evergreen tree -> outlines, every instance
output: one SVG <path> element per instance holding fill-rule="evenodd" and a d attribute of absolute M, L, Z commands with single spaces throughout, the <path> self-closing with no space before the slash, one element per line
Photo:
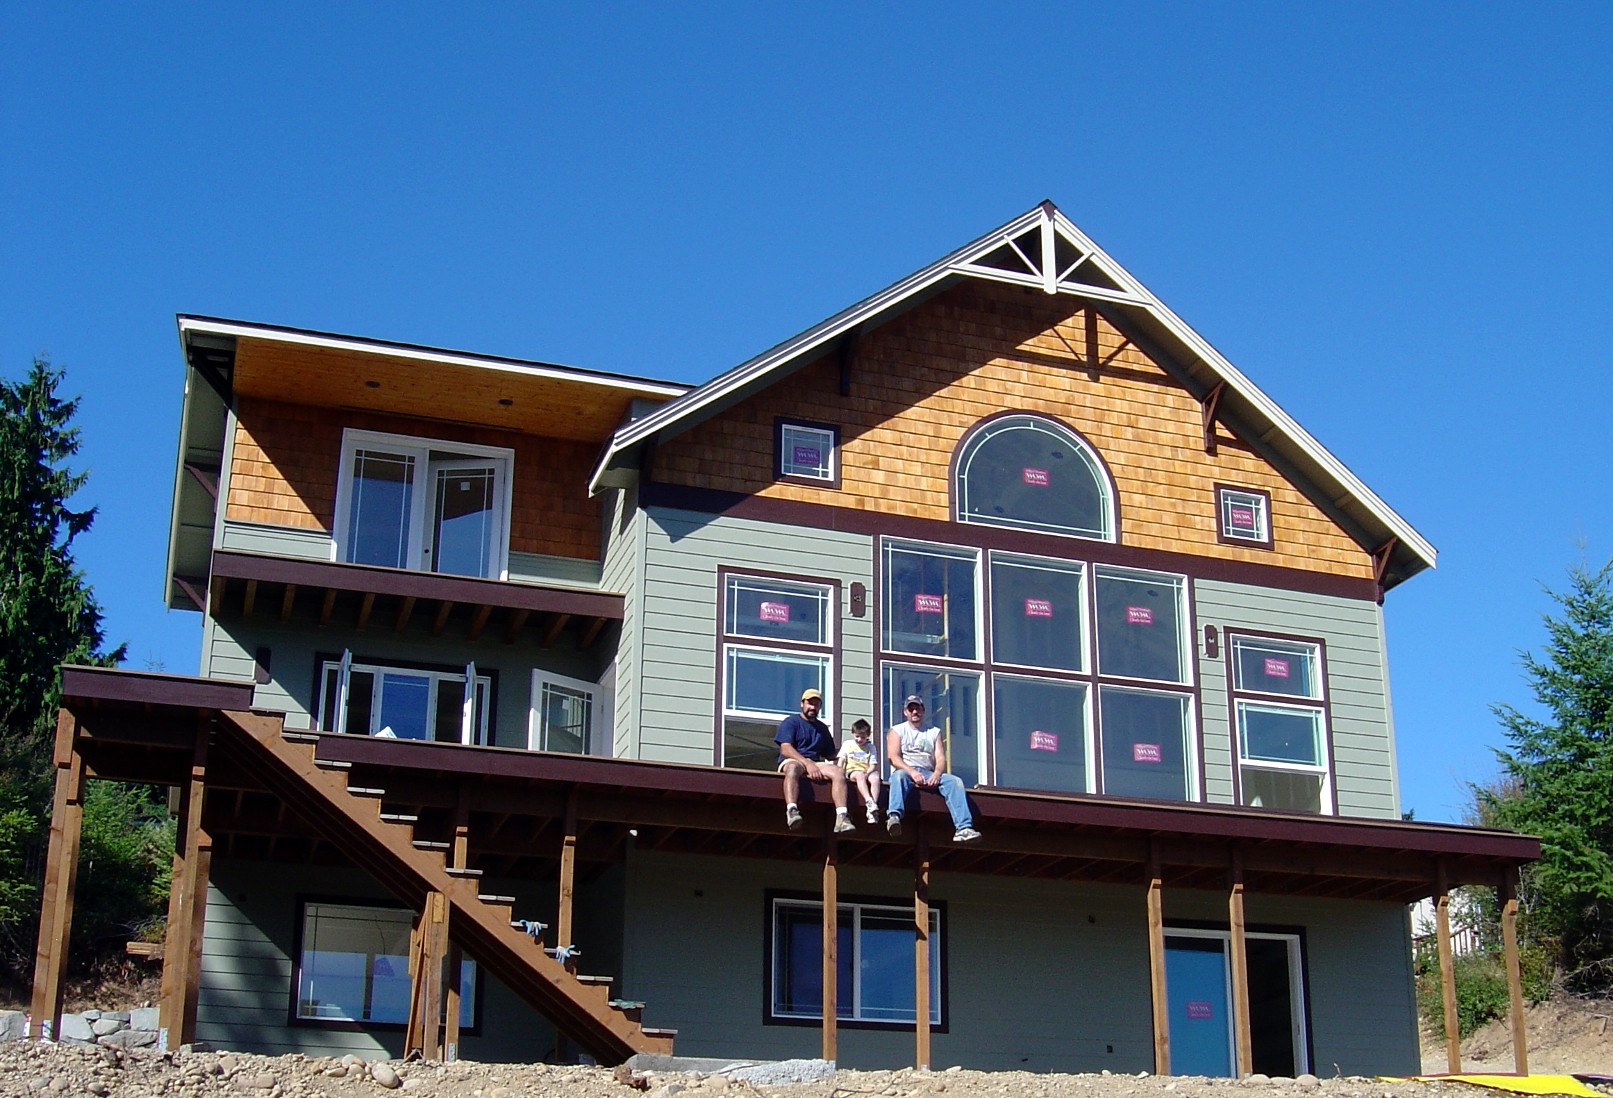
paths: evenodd
<path fill-rule="evenodd" d="M 1571 570 L 1567 590 L 1548 592 L 1560 610 L 1545 617 L 1548 638 L 1542 658 L 1523 652 L 1522 667 L 1543 717 L 1531 717 L 1508 705 L 1495 705 L 1508 747 L 1497 751 L 1503 779 L 1488 789 L 1475 789 L 1484 817 L 1542 838 L 1542 859 L 1527 871 L 1526 892 L 1532 896 L 1530 918 L 1535 935 L 1555 938 L 1565 979 L 1579 990 L 1605 990 L 1613 981 L 1613 789 L 1613 563 L 1594 571 L 1581 566 Z"/>

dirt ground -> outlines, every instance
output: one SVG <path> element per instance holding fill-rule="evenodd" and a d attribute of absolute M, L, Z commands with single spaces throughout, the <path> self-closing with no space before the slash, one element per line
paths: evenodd
<path fill-rule="evenodd" d="M 422 1098 L 772 1098 L 1178 1098 L 1231 1098 L 1230 1091 L 1255 1091 L 1253 1098 L 1472 1098 L 1495 1093 L 1453 1082 L 1399 1082 L 1354 1077 L 1244 1080 L 1114 1075 L 1044 1075 L 1021 1072 L 989 1073 L 962 1070 L 841 1072 L 818 1082 L 757 1085 L 693 1073 L 634 1073 L 619 1069 L 549 1065 L 407 1064 L 290 1055 L 273 1057 L 198 1052 L 165 1054 L 13 1041 L 0 1048 L 0 1096 L 147 1098 L 160 1095 L 259 1098 L 369 1098 L 395 1089 Z M 1610 1004 L 1550 1003 L 1531 1008 L 1528 1018 L 1531 1068 L 1538 1072 L 1609 1071 L 1613 1065 L 1605 1030 Z M 1503 1026 L 1484 1029 L 1464 1045 L 1464 1066 L 1471 1071 L 1510 1071 L 1512 1046 Z M 1425 1070 L 1444 1070 L 1444 1047 L 1433 1041 L 1424 1047 Z"/>

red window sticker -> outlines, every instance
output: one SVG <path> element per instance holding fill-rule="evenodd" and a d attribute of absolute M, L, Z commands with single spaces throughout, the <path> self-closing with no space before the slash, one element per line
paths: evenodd
<path fill-rule="evenodd" d="M 1024 603 L 1024 611 L 1026 616 L 1033 617 L 1051 618 L 1053 614 L 1052 604 L 1050 600 L 1038 598 L 1025 598 Z"/>
<path fill-rule="evenodd" d="M 1234 506 L 1229 509 L 1232 524 L 1239 527 L 1248 528 L 1254 527 L 1256 523 L 1255 514 L 1252 508 Z"/>
<path fill-rule="evenodd" d="M 1058 734 L 1049 732 L 1038 730 L 1031 732 L 1030 741 L 1030 749 L 1035 750 L 1056 752 L 1058 748 Z"/>
<path fill-rule="evenodd" d="M 1126 611 L 1126 619 L 1128 624 L 1152 625 L 1154 620 L 1152 608 L 1143 606 L 1127 606 Z"/>
<path fill-rule="evenodd" d="M 1022 479 L 1026 485 L 1042 487 L 1048 486 L 1050 482 L 1048 469 L 1024 468 L 1022 472 Z"/>
<path fill-rule="evenodd" d="M 794 446 L 793 451 L 793 461 L 794 465 L 811 466 L 821 466 L 821 453 L 818 448 L 806 446 Z"/>
<path fill-rule="evenodd" d="M 944 612 L 944 606 L 943 597 L 939 595 L 915 594 L 914 599 L 914 609 L 916 613 L 929 613 L 938 614 Z"/>
<path fill-rule="evenodd" d="M 1185 1005 L 1187 1018 L 1197 1020 L 1213 1019 L 1214 1014 L 1212 1002 L 1199 1000 L 1188 1000 Z"/>
<path fill-rule="evenodd" d="M 763 601 L 760 605 L 760 621 L 767 622 L 788 623 L 790 619 L 790 607 L 788 603 Z"/>
<path fill-rule="evenodd" d="M 1267 657 L 1264 661 L 1264 672 L 1267 677 L 1288 678 L 1290 674 L 1290 665 L 1287 659 Z"/>
<path fill-rule="evenodd" d="M 1148 743 L 1133 743 L 1133 761 L 1140 763 L 1159 763 L 1163 760 L 1161 745 Z"/>

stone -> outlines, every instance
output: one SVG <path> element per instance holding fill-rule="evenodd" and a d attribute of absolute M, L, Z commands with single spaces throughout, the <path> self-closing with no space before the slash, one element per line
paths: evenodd
<path fill-rule="evenodd" d="M 687 1090 L 687 1086 L 677 1083 L 667 1083 L 656 1088 L 650 1092 L 650 1098 L 670 1098 Z"/>
<path fill-rule="evenodd" d="M 130 1028 L 135 1030 L 156 1032 L 160 1029 L 159 1016 L 160 1012 L 158 1008 L 152 1007 L 142 1007 L 130 1011 L 128 1020 Z"/>
<path fill-rule="evenodd" d="M 158 1032 L 125 1029 L 101 1038 L 100 1044 L 116 1049 L 145 1048 L 155 1048 L 159 1040 Z"/>
<path fill-rule="evenodd" d="M 116 1033 L 125 1027 L 122 1022 L 114 1018 L 103 1016 L 90 1022 L 90 1028 L 95 1037 L 100 1038 Z"/>
<path fill-rule="evenodd" d="M 26 1016 L 22 1011 L 5 1010 L 0 1012 L 0 1041 L 21 1040 L 25 1035 L 24 1028 Z"/>
<path fill-rule="evenodd" d="M 82 1012 L 82 1017 L 91 1022 L 98 1020 L 103 1016 L 101 1011 L 92 1009 Z"/>
<path fill-rule="evenodd" d="M 82 1015 L 64 1013 L 61 1017 L 61 1026 L 59 1040 L 68 1041 L 90 1042 L 94 1040 L 94 1034 L 89 1021 Z"/>
<path fill-rule="evenodd" d="M 1319 1078 L 1313 1074 L 1305 1073 L 1295 1078 L 1294 1083 L 1299 1087 L 1305 1089 L 1315 1089 L 1321 1086 L 1321 1082 Z"/>
<path fill-rule="evenodd" d="M 270 1073 L 266 1072 L 256 1073 L 248 1073 L 242 1072 L 233 1081 L 237 1087 L 253 1090 L 269 1090 L 275 1087 L 276 1083 L 275 1077 Z"/>
<path fill-rule="evenodd" d="M 401 1080 L 396 1071 L 389 1064 L 378 1062 L 370 1066 L 370 1077 L 378 1085 L 386 1089 L 397 1089 L 401 1084 Z"/>
<path fill-rule="evenodd" d="M 110 1086 L 101 1080 L 96 1080 L 89 1083 L 86 1088 L 88 1092 L 101 1098 L 109 1094 L 111 1090 Z"/>

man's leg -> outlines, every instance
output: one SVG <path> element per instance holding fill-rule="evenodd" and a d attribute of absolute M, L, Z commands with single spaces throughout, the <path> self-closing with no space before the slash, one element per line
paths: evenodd
<path fill-rule="evenodd" d="M 832 801 L 838 810 L 846 810 L 848 803 L 848 793 L 846 776 L 842 768 L 835 764 L 820 764 L 820 769 L 828 774 L 831 786 Z"/>
<path fill-rule="evenodd" d="M 912 786 L 912 780 L 906 771 L 897 769 L 892 772 L 889 790 L 887 820 L 899 820 L 905 812 Z"/>
<path fill-rule="evenodd" d="M 973 822 L 967 799 L 965 787 L 959 778 L 951 774 L 942 774 L 938 788 L 947 806 L 956 830 L 972 828 Z"/>
<path fill-rule="evenodd" d="M 786 762 L 782 765 L 783 783 L 783 793 L 786 804 L 798 804 L 799 790 L 799 780 L 803 769 L 800 764 L 791 760 Z"/>

